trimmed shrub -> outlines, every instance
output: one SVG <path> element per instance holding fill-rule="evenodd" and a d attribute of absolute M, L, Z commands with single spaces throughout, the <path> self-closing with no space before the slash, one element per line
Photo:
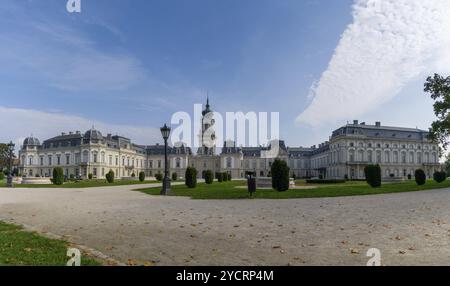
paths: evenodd
<path fill-rule="evenodd" d="M 136 177 L 136 174 L 134 173 L 132 173 L 131 177 L 134 178 Z"/>
<path fill-rule="evenodd" d="M 5 178 L 5 173 L 4 172 L 0 172 L 0 180 L 4 180 Z"/>
<path fill-rule="evenodd" d="M 178 175 L 175 171 L 173 174 L 172 172 L 172 181 L 177 181 L 178 177 Z"/>
<path fill-rule="evenodd" d="M 156 175 L 155 173 L 155 177 L 157 181 L 162 181 L 163 179 L 163 175 L 161 173 L 157 173 Z"/>
<path fill-rule="evenodd" d="M 278 159 L 276 159 L 272 164 L 271 168 L 272 180 L 272 185 L 273 189 L 278 190 L 276 191 L 283 192 L 289 190 L 290 178 L 289 174 L 290 172 L 289 168 L 286 162 L 282 160 Z"/>
<path fill-rule="evenodd" d="M 213 174 L 211 170 L 209 170 L 205 172 L 205 183 L 208 184 L 212 184 L 213 182 Z"/>
<path fill-rule="evenodd" d="M 410 174 L 409 173 L 407 177 L 409 181 L 410 180 L 412 179 L 412 175 Z"/>
<path fill-rule="evenodd" d="M 295 181 L 297 178 L 296 174 L 294 173 L 292 176 L 293 180 Z"/>
<path fill-rule="evenodd" d="M 52 183 L 55 185 L 62 185 L 64 181 L 64 173 L 62 168 L 58 167 L 56 168 L 54 168 L 53 171 Z"/>
<path fill-rule="evenodd" d="M 381 169 L 379 165 L 369 165 L 365 167 L 364 171 L 366 179 L 366 181 L 371 187 L 376 188 L 381 187 Z"/>
<path fill-rule="evenodd" d="M 418 185 L 420 186 L 425 184 L 426 182 L 426 176 L 424 171 L 420 169 L 419 169 L 415 171 L 415 180 L 417 184 Z"/>
<path fill-rule="evenodd" d="M 107 182 L 111 184 L 112 183 L 114 183 L 115 175 L 115 173 L 111 170 L 106 174 L 106 178 Z"/>
<path fill-rule="evenodd" d="M 219 183 L 223 182 L 223 173 L 220 173 L 220 172 L 216 174 L 216 179 L 217 177 L 218 182 L 221 182 Z"/>
<path fill-rule="evenodd" d="M 228 173 L 227 176 L 227 180 L 230 181 L 232 180 L 232 176 L 231 173 Z"/>
<path fill-rule="evenodd" d="M 434 180 L 438 183 L 441 183 L 445 181 L 447 176 L 445 172 L 441 172 L 437 171 L 438 172 L 435 172 L 433 176 Z"/>
<path fill-rule="evenodd" d="M 226 172 L 223 172 L 222 175 L 223 182 L 229 181 L 228 180 L 228 176 Z"/>
<path fill-rule="evenodd" d="M 195 188 L 197 184 L 197 170 L 193 167 L 189 167 L 186 169 L 185 176 L 185 183 L 187 187 L 191 188 Z"/>
<path fill-rule="evenodd" d="M 139 174 L 139 180 L 140 182 L 144 182 L 146 177 L 145 172 L 141 171 Z"/>
<path fill-rule="evenodd" d="M 93 174 L 89 173 L 91 174 L 88 174 L 88 179 L 91 180 L 93 179 Z"/>

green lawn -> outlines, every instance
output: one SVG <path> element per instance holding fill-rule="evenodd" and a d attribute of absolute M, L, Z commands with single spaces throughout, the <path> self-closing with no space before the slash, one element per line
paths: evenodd
<path fill-rule="evenodd" d="M 390 193 L 409 192 L 443 188 L 450 188 L 450 181 L 446 181 L 440 184 L 430 180 L 423 186 L 417 186 L 414 180 L 405 182 L 393 184 L 384 184 L 379 188 L 372 188 L 363 182 L 349 182 L 344 184 L 322 185 L 309 185 L 301 182 L 297 185 L 310 186 L 316 186 L 316 189 L 302 190 L 301 189 L 291 190 L 280 193 L 274 190 L 258 190 L 252 197 L 259 199 L 279 199 L 302 198 L 336 197 L 347 196 L 369 195 Z M 172 196 L 180 196 L 189 197 L 193 199 L 244 199 L 249 198 L 247 190 L 236 188 L 238 186 L 246 186 L 246 181 L 234 181 L 221 183 L 215 182 L 211 185 L 202 184 L 198 184 L 196 189 L 190 189 L 183 185 L 179 186 L 172 186 Z M 150 195 L 159 195 L 160 188 L 151 188 L 149 189 L 140 189 L 135 191 L 140 191 Z"/>
<path fill-rule="evenodd" d="M 157 181 L 146 181 L 142 182 L 138 181 L 125 181 L 117 180 L 113 183 L 109 183 L 105 180 L 98 179 L 100 180 L 85 180 L 77 182 L 67 182 L 60 186 L 57 186 L 52 184 L 38 185 L 17 184 L 13 185 L 18 188 L 89 188 L 94 187 L 111 186 L 134 185 L 157 183 Z M 0 182 L 0 187 L 6 187 L 6 180 Z"/>
<path fill-rule="evenodd" d="M 0 266 L 65 266 L 69 258 L 65 256 L 69 247 L 68 243 L 60 240 L 49 239 L 32 232 L 25 231 L 19 226 L 4 223 L 0 221 Z M 100 262 L 83 254 L 81 258 L 81 262 L 82 266 L 101 266 Z"/>

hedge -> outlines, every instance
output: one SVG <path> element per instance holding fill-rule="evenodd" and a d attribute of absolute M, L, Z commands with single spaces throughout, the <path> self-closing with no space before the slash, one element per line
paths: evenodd
<path fill-rule="evenodd" d="M 364 171 L 367 183 L 372 187 L 375 188 L 381 187 L 381 169 L 379 165 L 369 165 L 364 168 Z"/>
<path fill-rule="evenodd" d="M 140 182 L 144 182 L 146 177 L 145 172 L 144 173 L 143 171 L 139 173 L 139 180 Z"/>
<path fill-rule="evenodd" d="M 346 183 L 346 180 L 342 179 L 332 179 L 320 180 L 314 179 L 310 179 L 305 181 L 307 182 L 305 183 L 312 184 L 337 184 Z"/>
<path fill-rule="evenodd" d="M 106 175 L 106 179 L 108 183 L 114 183 L 115 175 L 115 174 L 111 169 Z"/>
<path fill-rule="evenodd" d="M 57 167 L 53 169 L 53 174 L 52 183 L 55 185 L 62 185 L 64 182 L 64 173 L 62 168 L 58 167 Z"/>
<path fill-rule="evenodd" d="M 283 192 L 289 190 L 290 178 L 290 170 L 286 162 L 282 160 L 278 159 L 276 159 L 272 164 L 271 168 L 272 180 L 272 185 L 273 189 L 278 190 L 276 191 Z"/>
<path fill-rule="evenodd" d="M 208 184 L 212 184 L 213 182 L 213 175 L 212 171 L 209 170 L 205 172 L 205 183 Z"/>
<path fill-rule="evenodd" d="M 424 185 L 426 182 L 426 176 L 424 171 L 420 169 L 419 169 L 415 171 L 415 180 L 418 186 L 419 185 Z"/>
<path fill-rule="evenodd" d="M 186 169 L 185 176 L 185 183 L 187 187 L 191 188 L 195 188 L 197 184 L 197 170 L 193 167 L 189 167 Z"/>

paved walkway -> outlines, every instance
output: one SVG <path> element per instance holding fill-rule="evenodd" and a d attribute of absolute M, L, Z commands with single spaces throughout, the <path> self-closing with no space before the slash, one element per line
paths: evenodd
<path fill-rule="evenodd" d="M 156 265 L 365 265 L 368 259 L 365 254 L 370 247 L 380 248 L 384 265 L 450 265 L 450 189 L 398 194 L 322 199 L 262 200 L 215 200 L 207 201 L 176 197 L 155 197 L 131 190 L 143 186 L 121 186 L 84 189 L 0 189 L 0 219 L 31 226 L 40 232 L 48 232 L 64 236 L 69 241 L 88 246 L 125 263 L 130 259 L 139 263 L 150 262 Z"/>

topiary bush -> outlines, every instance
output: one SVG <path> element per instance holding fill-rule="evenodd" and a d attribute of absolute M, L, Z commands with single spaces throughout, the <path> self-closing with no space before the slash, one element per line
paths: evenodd
<path fill-rule="evenodd" d="M 222 183 L 223 181 L 223 173 L 218 172 L 216 175 L 217 181 L 218 179 L 218 182 Z"/>
<path fill-rule="evenodd" d="M 106 178 L 107 182 L 111 184 L 112 183 L 114 183 L 115 175 L 115 173 L 111 170 L 106 174 Z"/>
<path fill-rule="evenodd" d="M 208 184 L 212 184 L 213 182 L 213 174 L 211 170 L 207 170 L 205 173 L 205 183 Z"/>
<path fill-rule="evenodd" d="M 186 169 L 185 176 L 185 183 L 188 188 L 195 188 L 197 184 L 197 170 L 193 167 L 189 167 Z"/>
<path fill-rule="evenodd" d="M 139 180 L 140 182 L 144 182 L 146 177 L 145 172 L 141 171 L 139 174 Z"/>
<path fill-rule="evenodd" d="M 447 176 L 445 172 L 436 171 L 433 175 L 434 180 L 438 183 L 441 183 L 445 181 Z"/>
<path fill-rule="evenodd" d="M 156 175 L 155 173 L 155 179 L 158 181 L 162 181 L 163 179 L 163 175 L 161 173 L 157 173 Z"/>
<path fill-rule="evenodd" d="M 367 165 L 364 170 L 366 181 L 371 187 L 376 188 L 381 187 L 381 169 L 379 165 Z"/>
<path fill-rule="evenodd" d="M 290 177 L 289 174 L 290 174 L 290 170 L 286 162 L 282 160 L 278 159 L 276 159 L 272 164 L 271 169 L 272 181 L 272 185 L 273 189 L 278 190 L 276 191 L 283 192 L 289 190 Z"/>
<path fill-rule="evenodd" d="M 173 174 L 172 172 L 172 181 L 177 181 L 178 177 L 178 175 L 175 171 Z"/>
<path fill-rule="evenodd" d="M 93 174 L 89 173 L 91 174 L 88 174 L 88 179 L 91 180 L 93 179 Z"/>
<path fill-rule="evenodd" d="M 62 185 L 64 182 L 64 173 L 62 168 L 58 167 L 57 167 L 53 169 L 53 173 L 52 182 L 54 185 Z"/>
<path fill-rule="evenodd" d="M 5 179 L 5 175 L 4 172 L 1 171 L 0 174 L 0 181 Z"/>
<path fill-rule="evenodd" d="M 232 176 L 231 173 L 227 173 L 227 180 L 230 181 L 232 180 Z"/>
<path fill-rule="evenodd" d="M 137 175 L 133 172 L 131 175 L 132 178 L 135 178 L 136 176 Z"/>
<path fill-rule="evenodd" d="M 426 182 L 426 177 L 425 172 L 421 169 L 419 169 L 415 171 L 415 180 L 417 184 L 418 185 L 420 186 L 425 184 Z"/>
<path fill-rule="evenodd" d="M 229 181 L 228 180 L 228 176 L 226 172 L 223 172 L 222 174 L 223 182 Z"/>

